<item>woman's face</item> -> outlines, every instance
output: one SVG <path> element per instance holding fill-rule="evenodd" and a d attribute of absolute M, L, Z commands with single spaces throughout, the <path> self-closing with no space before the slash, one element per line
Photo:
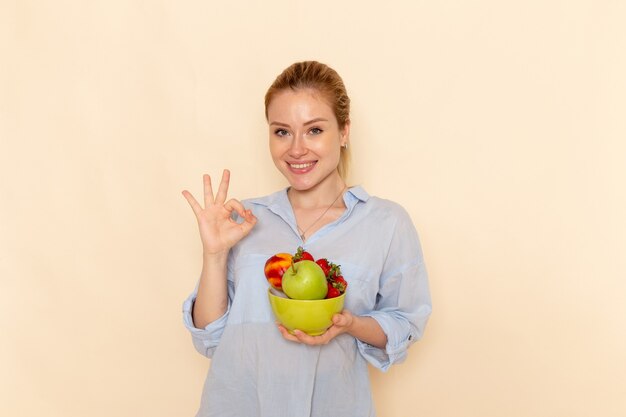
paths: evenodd
<path fill-rule="evenodd" d="M 321 184 L 328 184 L 332 186 L 341 181 L 337 168 L 339 163 L 341 146 L 347 144 L 349 132 L 349 124 L 340 130 L 335 116 L 330 106 L 316 90 L 304 89 L 302 90 L 285 90 L 279 93 L 273 98 L 268 107 L 268 117 L 270 141 L 270 152 L 277 168 L 285 176 L 292 188 L 301 191 L 309 190 Z"/>

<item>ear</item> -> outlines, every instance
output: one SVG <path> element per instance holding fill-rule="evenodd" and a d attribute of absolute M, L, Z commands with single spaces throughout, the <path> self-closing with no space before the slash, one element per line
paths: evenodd
<path fill-rule="evenodd" d="M 350 120 L 347 120 L 345 124 L 343 129 L 341 130 L 340 135 L 340 142 L 341 146 L 343 146 L 349 144 L 350 126 Z"/>

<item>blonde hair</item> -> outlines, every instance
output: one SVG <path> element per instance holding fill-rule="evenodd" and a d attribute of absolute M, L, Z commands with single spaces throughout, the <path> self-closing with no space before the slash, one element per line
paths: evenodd
<path fill-rule="evenodd" d="M 350 99 L 343 81 L 337 72 L 325 64 L 315 61 L 296 62 L 284 70 L 274 81 L 266 93 L 265 98 L 265 115 L 267 120 L 269 105 L 276 94 L 287 89 L 295 90 L 304 89 L 313 89 L 319 91 L 329 103 L 338 122 L 339 129 L 343 130 L 350 121 Z M 350 158 L 350 154 L 347 147 L 341 147 L 338 171 L 341 177 L 346 180 Z"/>

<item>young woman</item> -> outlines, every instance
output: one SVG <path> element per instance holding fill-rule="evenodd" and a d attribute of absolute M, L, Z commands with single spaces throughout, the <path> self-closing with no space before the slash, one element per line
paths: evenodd
<path fill-rule="evenodd" d="M 202 205 L 187 191 L 182 191 L 197 217 L 203 248 L 203 267 L 198 285 L 183 305 L 184 322 L 198 351 L 212 359 L 197 416 L 278 417 L 362 417 L 375 415 L 371 398 L 367 362 L 383 371 L 405 358 L 407 348 L 421 337 L 431 310 L 427 277 L 417 233 L 406 211 L 396 203 L 371 196 L 360 186 L 348 187 L 345 181 L 350 141 L 349 99 L 342 80 L 334 70 L 317 61 L 294 63 L 279 75 L 265 95 L 265 111 L 269 129 L 269 144 L 273 162 L 289 183 L 287 188 L 265 197 L 240 201 L 227 198 L 230 173 L 225 169 L 216 193 L 208 176 L 204 175 L 204 197 Z M 299 245 L 317 257 L 325 257 L 339 265 L 348 284 L 344 312 L 333 316 L 333 324 L 323 335 L 313 336 L 297 331 L 291 334 L 275 322 L 267 297 L 268 284 L 264 276 L 264 262 L 275 253 L 293 253 Z"/>

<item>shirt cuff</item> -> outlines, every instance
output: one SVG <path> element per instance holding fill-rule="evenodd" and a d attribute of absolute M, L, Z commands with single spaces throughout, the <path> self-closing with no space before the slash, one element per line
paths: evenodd
<path fill-rule="evenodd" d="M 360 352 L 369 363 L 382 371 L 386 372 L 392 364 L 401 363 L 406 358 L 408 347 L 418 339 L 417 331 L 405 318 L 395 317 L 393 313 L 380 311 L 374 311 L 363 315 L 374 318 L 378 323 L 387 337 L 387 343 L 384 349 L 375 347 L 357 339 L 357 345 Z"/>
<path fill-rule="evenodd" d="M 230 309 L 230 303 L 228 303 L 227 310 L 222 316 L 210 323 L 205 328 L 198 328 L 194 326 L 192 314 L 193 306 L 197 295 L 194 291 L 183 303 L 183 322 L 186 328 L 190 331 L 194 347 L 202 354 L 210 358 L 213 354 L 215 349 L 218 345 L 225 327 Z"/>

